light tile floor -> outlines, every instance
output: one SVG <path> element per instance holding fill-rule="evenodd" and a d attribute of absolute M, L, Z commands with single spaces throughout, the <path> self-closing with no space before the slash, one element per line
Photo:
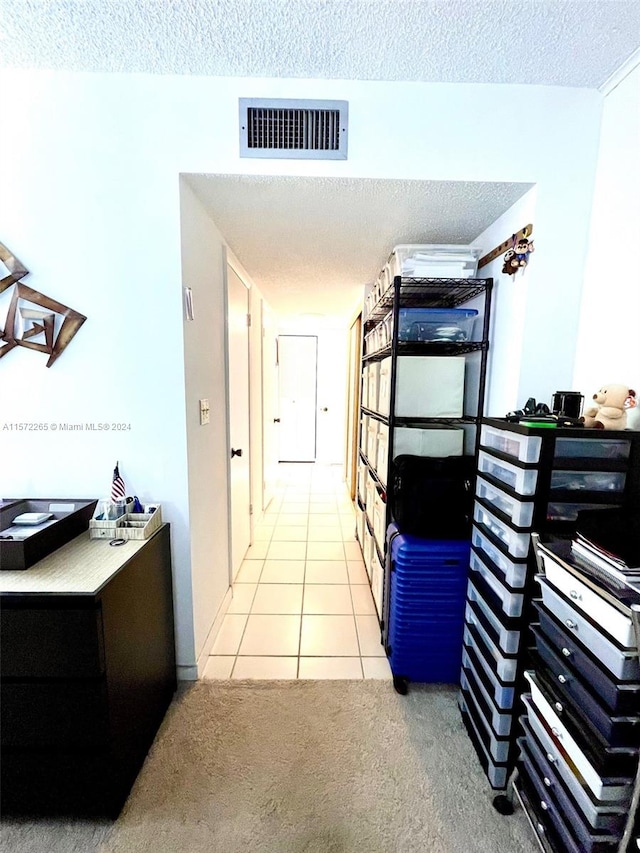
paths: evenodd
<path fill-rule="evenodd" d="M 254 534 L 254 542 L 246 556 L 233 588 L 233 599 L 213 647 L 203 677 L 207 679 L 391 679 L 391 672 L 380 641 L 379 625 L 360 550 L 355 538 L 355 516 L 341 466 L 324 466 L 316 464 L 281 464 L 278 491 Z"/>

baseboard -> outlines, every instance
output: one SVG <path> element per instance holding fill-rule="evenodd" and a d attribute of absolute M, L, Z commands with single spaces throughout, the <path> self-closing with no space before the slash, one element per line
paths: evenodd
<path fill-rule="evenodd" d="M 193 680 L 197 680 L 201 678 L 213 645 L 222 625 L 224 617 L 227 613 L 232 597 L 232 588 L 229 587 L 222 602 L 209 632 L 197 661 L 197 666 L 192 668 L 197 671 Z"/>
<path fill-rule="evenodd" d="M 198 681 L 198 667 L 195 665 L 177 665 L 177 681 Z"/>

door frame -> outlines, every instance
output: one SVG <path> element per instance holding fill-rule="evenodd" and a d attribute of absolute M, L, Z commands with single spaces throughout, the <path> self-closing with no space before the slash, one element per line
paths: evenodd
<path fill-rule="evenodd" d="M 246 274 L 234 261 L 233 256 L 227 251 L 227 247 L 223 246 L 224 313 L 225 353 L 225 403 L 226 445 L 228 529 L 227 543 L 228 547 L 229 585 L 233 584 L 232 512 L 231 473 L 231 461 L 230 450 L 231 446 L 230 365 L 230 350 L 228 317 L 229 313 L 229 286 L 227 270 L 229 266 L 247 290 L 247 310 L 250 311 L 250 298 L 251 284 L 246 279 Z M 250 365 L 251 353 L 249 335 L 247 332 L 248 357 L 249 371 L 248 379 L 249 387 L 247 410 L 249 439 L 249 445 L 247 449 L 249 470 L 249 495 L 251 501 L 253 481 L 253 472 L 251 448 L 252 439 L 251 430 L 251 376 Z M 254 540 L 253 516 L 250 511 L 249 516 L 249 541 L 251 546 Z"/>

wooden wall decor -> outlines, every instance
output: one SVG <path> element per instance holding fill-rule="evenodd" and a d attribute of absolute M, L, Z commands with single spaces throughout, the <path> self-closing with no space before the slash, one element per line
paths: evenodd
<path fill-rule="evenodd" d="M 69 307 L 25 285 L 21 280 L 29 272 L 13 254 L 0 242 L 0 259 L 9 273 L 0 279 L 0 294 L 11 286 L 15 286 L 7 314 L 4 329 L 0 328 L 0 358 L 18 346 L 49 354 L 46 366 L 50 367 L 60 356 L 87 318 Z M 56 318 L 63 319 L 56 334 Z M 42 336 L 44 340 L 33 340 Z"/>
<path fill-rule="evenodd" d="M 478 260 L 478 270 L 496 258 L 505 253 L 508 249 L 512 247 L 515 239 L 526 238 L 530 240 L 533 232 L 533 224 L 527 224 L 527 225 L 501 243 L 501 244 Z"/>

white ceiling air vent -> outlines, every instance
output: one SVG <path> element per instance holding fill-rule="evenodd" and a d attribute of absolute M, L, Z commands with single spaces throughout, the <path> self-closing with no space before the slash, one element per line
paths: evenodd
<path fill-rule="evenodd" d="M 239 102 L 240 110 L 240 157 L 250 158 L 343 159 L 347 159 L 348 112 L 348 101 L 316 100 L 268 99 L 240 98 Z"/>

